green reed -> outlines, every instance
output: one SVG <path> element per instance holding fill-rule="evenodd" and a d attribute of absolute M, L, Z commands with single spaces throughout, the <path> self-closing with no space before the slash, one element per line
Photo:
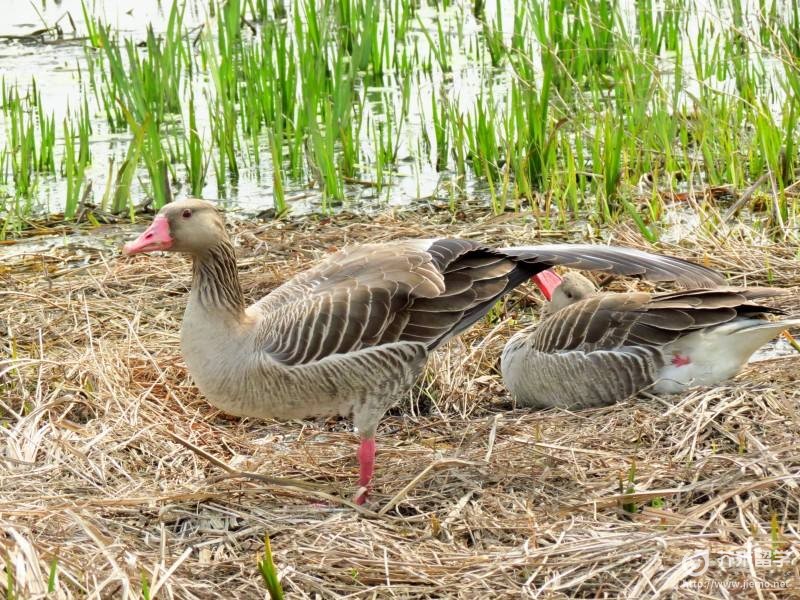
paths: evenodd
<path fill-rule="evenodd" d="M 65 218 L 71 218 L 76 215 L 81 195 L 82 186 L 84 186 L 84 175 L 87 164 L 87 158 L 81 155 L 79 146 L 76 150 L 75 139 L 77 137 L 73 131 L 68 119 L 65 119 L 63 124 L 64 142 L 65 146 L 63 172 L 67 184 L 66 189 L 66 196 L 64 214 Z"/>
<path fill-rule="evenodd" d="M 791 222 L 798 209 L 783 191 L 793 183 L 798 163 L 797 99 L 800 95 L 800 7 L 781 10 L 776 2 L 760 2 L 754 20 L 737 0 L 718 0 L 720 18 L 697 17 L 685 0 L 625 7 L 611 0 L 463 3 L 398 0 L 212 0 L 203 32 L 187 35 L 185 3 L 172 2 L 163 32 L 150 27 L 140 39 L 125 38 L 83 8 L 87 23 L 86 68 L 80 70 L 81 99 L 58 132 L 53 115 L 38 102 L 38 90 L 18 92 L 16 83 L 0 82 L 6 145 L 0 149 L 0 174 L 15 197 L 32 199 L 42 180 L 63 179 L 71 206 L 75 203 L 78 165 L 90 165 L 96 136 L 92 112 L 103 114 L 114 132 L 129 132 L 131 144 L 104 195 L 116 210 L 130 209 L 139 179 L 157 207 L 171 198 L 175 182 L 198 196 L 213 178 L 221 196 L 231 192 L 237 179 L 272 173 L 276 212 L 284 213 L 287 190 L 315 182 L 324 195 L 323 211 L 344 201 L 367 178 L 388 194 L 404 168 L 397 151 L 410 148 L 409 164 L 434 164 L 453 203 L 468 189 L 478 189 L 495 212 L 524 205 L 546 214 L 541 223 L 566 227 L 578 216 L 600 224 L 623 219 L 632 221 L 647 239 L 655 239 L 665 207 L 658 190 L 642 194 L 635 184 L 644 176 L 673 191 L 682 185 L 670 173 L 694 187 L 729 184 L 741 190 L 766 173 L 769 177 L 760 192 L 772 198 L 770 217 L 778 227 Z M 56 169 L 70 151 L 66 135 L 72 145 L 71 169 Z"/>

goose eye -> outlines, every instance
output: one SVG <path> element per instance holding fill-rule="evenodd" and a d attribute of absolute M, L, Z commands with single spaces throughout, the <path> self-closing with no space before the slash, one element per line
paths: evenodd
<path fill-rule="evenodd" d="M 186 219 L 190 218 L 192 216 L 192 212 L 191 209 L 184 209 L 182 213 L 182 217 Z"/>

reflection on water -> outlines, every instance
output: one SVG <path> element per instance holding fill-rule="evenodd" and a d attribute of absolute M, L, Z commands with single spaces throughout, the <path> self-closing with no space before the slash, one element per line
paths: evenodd
<path fill-rule="evenodd" d="M 495 110 L 503 112 L 512 71 L 507 65 L 495 70 L 487 61 L 482 47 L 482 25 L 471 15 L 471 3 L 454 3 L 444 11 L 423 2 L 410 26 L 418 55 L 431 61 L 431 39 L 439 30 L 453 38 L 452 70 L 443 71 L 434 59 L 430 70 L 401 81 L 392 71 L 384 75 L 379 86 L 358 81 L 356 95 L 364 100 L 361 179 L 374 180 L 374 131 L 383 126 L 392 128 L 397 147 L 396 161 L 386 169 L 386 179 L 392 184 L 378 192 L 375 187 L 353 183 L 347 186 L 349 209 L 366 210 L 384 206 L 405 206 L 433 196 L 452 201 L 454 187 L 459 197 L 486 197 L 487 186 L 471 172 L 457 178 L 449 168 L 437 169 L 431 100 L 442 94 L 467 117 L 480 102 L 493 102 Z M 88 92 L 87 50 L 82 39 L 87 30 L 80 0 L 20 2 L 13 0 L 0 0 L 3 18 L 0 35 L 27 36 L 56 23 L 62 36 L 40 39 L 8 38 L 0 42 L 0 71 L 5 82 L 26 86 L 35 76 L 46 112 L 53 112 L 57 125 L 80 105 L 83 92 L 89 95 L 92 118 L 92 162 L 86 174 L 98 196 L 108 181 L 110 160 L 118 167 L 124 159 L 131 133 L 111 133 L 95 94 Z M 732 26 L 733 17 L 728 9 L 711 0 L 686 1 L 683 9 L 690 13 L 682 35 L 688 50 L 682 53 L 685 85 L 676 106 L 690 105 L 701 92 L 734 93 L 737 85 L 732 76 L 694 78 L 692 43 L 701 35 L 712 38 Z M 238 182 L 217 182 L 211 169 L 202 196 L 220 198 L 247 211 L 261 211 L 272 206 L 273 176 L 267 150 L 259 161 L 244 161 Z M 165 28 L 171 3 L 158 0 L 87 0 L 88 11 L 127 37 L 142 41 L 150 23 L 157 33 Z M 301 177 L 286 182 L 287 194 L 295 214 L 319 208 L 319 194 L 307 187 L 314 174 L 306 170 Z M 35 201 L 39 210 L 56 212 L 63 208 L 66 182 L 61 178 L 41 178 Z M 486 20 L 502 23 L 503 40 L 510 45 L 517 5 L 513 0 L 486 3 Z M 203 105 L 209 89 L 208 73 L 200 70 L 191 84 L 198 102 L 198 129 L 205 144 L 211 146 L 207 105 Z M 188 2 L 183 24 L 191 33 L 215 23 L 216 15 L 209 14 L 209 2 Z M 782 107 L 786 92 L 774 82 L 781 65 L 765 60 L 764 85 L 774 91 L 764 96 L 776 111 Z M 758 0 L 740 2 L 749 33 L 756 38 L 763 24 L 757 16 Z M 673 238 L 681 237 L 698 223 L 679 206 Z M 625 24 L 631 32 L 636 30 L 636 2 L 629 0 L 619 3 Z M 660 85 L 669 86 L 675 54 L 664 52 Z M 143 167 L 133 185 L 133 198 L 141 198 L 146 188 L 140 182 L 148 176 Z M 186 186 L 176 181 L 176 197 L 187 196 Z M 0 149 L 5 145 L 7 134 L 0 120 Z"/>

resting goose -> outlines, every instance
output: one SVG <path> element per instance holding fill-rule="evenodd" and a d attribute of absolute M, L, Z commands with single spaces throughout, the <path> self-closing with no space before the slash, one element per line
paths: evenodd
<path fill-rule="evenodd" d="M 716 285 L 721 279 L 715 272 L 683 260 L 623 248 L 583 245 L 555 245 L 494 249 L 472 241 L 453 239 L 412 240 L 354 246 L 334 253 L 306 272 L 300 273 L 251 306 L 246 306 L 238 277 L 235 254 L 220 214 L 209 202 L 191 199 L 173 202 L 162 209 L 144 233 L 123 248 L 126 255 L 159 250 L 188 253 L 193 257 L 192 286 L 181 329 L 181 349 L 189 370 L 201 392 L 211 404 L 233 415 L 287 419 L 332 415 L 352 416 L 361 439 L 358 455 L 360 475 L 356 502 L 363 503 L 373 474 L 376 426 L 386 410 L 410 390 L 434 349 L 484 316 L 498 299 L 516 286 L 556 264 L 698 285 Z"/>
<path fill-rule="evenodd" d="M 783 314 L 781 310 L 757 304 L 759 300 L 788 293 L 776 288 L 733 288 L 699 289 L 669 293 L 598 293 L 593 283 L 579 273 L 569 272 L 562 279 L 552 272 L 540 273 L 541 289 L 549 301 L 543 314 L 543 321 L 516 334 L 506 344 L 500 361 L 503 381 L 520 404 L 537 408 L 558 407 L 570 409 L 608 405 L 645 390 L 665 394 L 679 392 L 691 386 L 712 385 L 734 376 L 756 350 L 786 329 L 800 326 L 800 319 L 769 321 L 763 318 L 769 314 Z"/>

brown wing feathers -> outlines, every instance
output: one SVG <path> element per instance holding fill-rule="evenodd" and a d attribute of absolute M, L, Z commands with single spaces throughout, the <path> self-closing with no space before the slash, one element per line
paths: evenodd
<path fill-rule="evenodd" d="M 277 360 L 286 364 L 302 364 L 328 356 L 357 350 L 363 347 L 396 341 L 408 321 L 404 312 L 413 297 L 437 297 L 444 289 L 443 277 L 424 253 L 407 249 L 403 252 L 384 246 L 362 246 L 355 252 L 338 254 L 275 291 L 257 306 L 270 321 L 270 327 L 264 329 L 259 344 Z"/>
<path fill-rule="evenodd" d="M 446 339 L 468 327 L 488 311 L 492 304 L 510 288 L 531 276 L 529 269 L 507 258 L 490 253 L 475 244 L 469 254 L 458 256 L 451 252 L 451 262 L 443 266 L 445 290 L 439 297 L 412 301 L 408 309 L 409 323 L 402 337 L 426 342 L 430 347 L 434 347 Z M 430 253 L 441 254 L 434 243 Z"/>
<path fill-rule="evenodd" d="M 498 251 L 517 260 L 527 262 L 532 265 L 561 265 L 580 270 L 588 270 L 612 272 L 622 275 L 643 277 L 651 281 L 675 281 L 687 286 L 704 287 L 721 285 L 724 280 L 719 274 L 700 265 L 680 259 L 662 255 L 655 255 L 632 249 L 608 246 L 578 245 L 567 244 L 563 245 L 546 245 L 530 247 L 505 248 Z"/>
<path fill-rule="evenodd" d="M 534 347 L 543 352 L 554 352 L 578 349 L 591 350 L 597 348 L 610 349 L 625 346 L 657 346 L 666 344 L 692 331 L 729 322 L 738 316 L 751 316 L 783 312 L 778 309 L 752 303 L 756 300 L 784 294 L 784 290 L 767 288 L 696 290 L 653 295 L 638 292 L 598 294 L 566 307 L 545 321 L 536 329 L 533 340 Z"/>
<path fill-rule="evenodd" d="M 621 249 L 591 246 L 555 246 L 493 250 L 467 240 L 442 239 L 429 242 L 415 241 L 361 246 L 334 254 L 314 268 L 289 281 L 254 306 L 267 320 L 257 343 L 273 357 L 284 364 L 302 364 L 336 354 L 402 341 L 422 343 L 431 348 L 467 328 L 486 313 L 498 298 L 535 274 L 556 264 L 574 264 L 588 268 L 647 276 L 656 279 L 717 281 L 717 275 L 705 268 L 680 260 Z"/>
<path fill-rule="evenodd" d="M 415 249 L 412 245 L 360 247 L 348 254 L 336 255 L 292 284 L 303 296 L 291 302 L 283 288 L 276 290 L 280 311 L 267 298 L 261 309 L 271 313 L 273 325 L 260 342 L 275 359 L 288 364 L 302 364 L 330 355 L 401 341 L 420 342 L 432 348 L 480 318 L 499 296 L 533 274 L 530 267 L 481 248 L 477 243 L 460 240 L 435 241 L 425 252 Z"/>

